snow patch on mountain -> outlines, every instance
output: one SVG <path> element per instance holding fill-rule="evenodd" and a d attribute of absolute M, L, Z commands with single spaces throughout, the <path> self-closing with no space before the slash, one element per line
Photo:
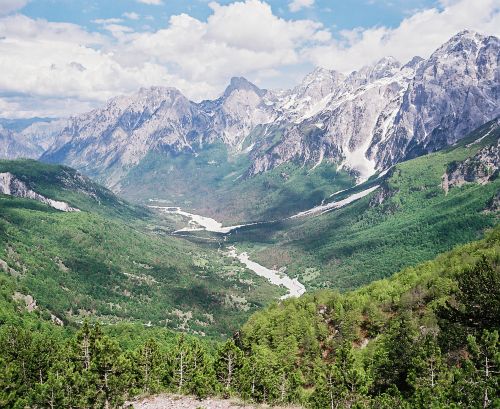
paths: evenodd
<path fill-rule="evenodd" d="M 417 57 L 403 65 L 392 57 L 387 57 L 348 75 L 320 68 L 307 75 L 298 86 L 290 90 L 273 91 L 263 90 L 241 77 L 234 78 L 219 99 L 197 103 L 190 101 L 174 88 L 154 87 L 140 90 L 136 95 L 115 98 L 101 108 L 71 119 L 42 158 L 51 162 L 64 163 L 101 178 L 108 186 L 117 187 L 128 172 L 151 152 L 189 153 L 196 155 L 208 144 L 223 142 L 231 155 L 249 155 L 250 165 L 245 177 L 268 171 L 286 162 L 295 161 L 311 167 L 325 161 L 335 163 L 357 175 L 360 181 L 401 161 L 449 146 L 474 129 L 500 114 L 499 71 L 500 40 L 496 37 L 487 37 L 471 31 L 462 31 L 441 46 L 427 60 Z"/>

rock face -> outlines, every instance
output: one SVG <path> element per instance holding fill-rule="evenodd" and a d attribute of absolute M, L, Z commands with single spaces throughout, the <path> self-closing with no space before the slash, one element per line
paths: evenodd
<path fill-rule="evenodd" d="M 76 212 L 80 210 L 70 206 L 67 203 L 50 199 L 29 189 L 25 183 L 17 178 L 16 176 L 9 172 L 0 173 L 0 193 L 16 197 L 31 199 L 41 202 L 61 211 L 68 212 Z"/>
<path fill-rule="evenodd" d="M 292 126 L 284 126 L 284 135 L 279 144 L 267 150 L 267 154 L 255 153 L 253 170 L 256 174 L 294 158 L 304 161 L 320 161 L 327 157 L 340 162 L 343 166 L 355 170 L 363 177 L 373 174 L 375 170 L 383 170 L 400 161 L 440 149 L 453 143 L 477 127 L 500 114 L 500 72 L 499 68 L 500 42 L 497 37 L 486 37 L 464 30 L 434 52 L 428 60 L 417 58 L 402 66 L 392 58 L 384 58 L 372 66 L 353 73 L 333 86 L 334 91 L 319 112 Z"/>
<path fill-rule="evenodd" d="M 242 78 L 233 78 L 230 85 L 219 99 L 198 104 L 190 101 L 176 89 L 156 87 L 140 90 L 138 94 L 128 97 L 113 98 L 105 107 L 71 119 L 58 137 L 59 143 L 45 153 L 41 159 L 52 162 L 65 163 L 84 171 L 89 174 L 96 175 L 109 171 L 107 180 L 110 185 L 117 183 L 126 170 L 140 162 L 150 151 L 195 152 L 203 148 L 203 144 L 212 143 L 220 140 L 234 150 L 239 150 L 244 139 L 255 126 L 271 119 L 270 111 L 263 103 L 263 97 L 266 93 Z"/>
<path fill-rule="evenodd" d="M 24 158 L 35 158 L 39 156 L 44 152 L 25 138 L 20 137 L 20 135 L 11 130 L 3 128 L 0 124 L 0 159 L 10 159 L 23 157 Z"/>
<path fill-rule="evenodd" d="M 208 121 L 210 129 L 208 142 L 214 142 L 219 139 L 231 148 L 232 150 L 241 151 L 244 140 L 257 125 L 268 123 L 275 119 L 275 114 L 271 104 L 266 104 L 265 96 L 270 94 L 268 91 L 260 89 L 250 82 L 243 78 L 232 78 L 230 83 L 221 97 L 214 101 L 204 101 L 199 106 L 200 110 L 211 119 Z"/>
<path fill-rule="evenodd" d="M 68 164 L 106 182 L 108 186 L 117 187 L 123 176 L 151 152 L 197 153 L 207 144 L 218 142 L 226 145 L 230 154 L 248 154 L 250 161 L 247 178 L 290 161 L 299 161 L 312 167 L 327 159 L 365 178 L 396 163 L 452 144 L 472 130 L 500 114 L 500 74 L 499 70 L 500 42 L 497 37 L 487 37 L 465 30 L 436 50 L 427 61 L 417 57 L 403 65 L 390 56 L 346 76 L 335 71 L 317 69 L 306 77 L 300 85 L 289 91 L 271 91 L 261 90 L 243 78 L 234 78 L 221 97 L 213 101 L 191 102 L 176 89 L 156 87 L 142 90 L 132 96 L 114 98 L 101 108 L 71 119 L 55 139 L 55 143 L 42 155 L 42 160 Z"/>
<path fill-rule="evenodd" d="M 500 139 L 497 139 L 496 143 L 482 148 L 473 156 L 462 162 L 452 164 L 443 176 L 443 189 L 447 192 L 452 187 L 457 186 L 461 186 L 466 183 L 474 183 L 485 184 L 498 177 L 500 169 Z M 500 127 L 500 121 L 496 120 L 492 125 L 491 129 L 480 138 L 481 140 L 493 133 L 499 133 Z"/>
<path fill-rule="evenodd" d="M 378 167 L 385 167 L 398 161 L 420 155 L 424 153 L 440 149 L 455 142 L 479 125 L 492 119 L 500 114 L 500 40 L 495 37 L 485 37 L 473 32 L 465 31 L 458 34 L 432 54 L 430 58 L 417 66 L 414 77 L 410 82 L 402 97 L 398 110 L 386 133 L 375 139 L 371 145 L 369 154 L 375 157 Z"/>

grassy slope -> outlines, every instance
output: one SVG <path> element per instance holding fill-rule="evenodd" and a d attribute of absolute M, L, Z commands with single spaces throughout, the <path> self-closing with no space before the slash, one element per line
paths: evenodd
<path fill-rule="evenodd" d="M 67 202 L 82 210 L 101 214 L 107 217 L 120 218 L 124 219 L 143 218 L 147 217 L 149 213 L 146 209 L 129 204 L 115 195 L 109 190 L 95 183 L 70 167 L 46 164 L 33 160 L 19 159 L 21 160 L 0 160 L 0 172 L 10 172 L 26 183 L 29 188 L 49 198 Z"/>
<path fill-rule="evenodd" d="M 496 141 L 500 133 L 498 129 L 478 144 L 466 145 L 484 134 L 484 127 L 453 148 L 399 164 L 384 179 L 383 183 L 390 195 L 381 205 L 369 204 L 376 192 L 344 208 L 316 217 L 248 228 L 239 232 L 233 239 L 245 245 L 253 254 L 254 258 L 267 265 L 287 266 L 289 274 L 299 276 L 310 288 L 331 287 L 350 289 L 389 275 L 403 268 L 431 258 L 441 252 L 447 251 L 455 245 L 479 238 L 485 229 L 494 225 L 498 220 L 498 214 L 484 211 L 490 201 L 500 188 L 500 178 L 485 185 L 471 184 L 451 188 L 447 196 L 441 186 L 441 178 L 450 162 L 463 160 L 476 153 L 479 148 Z M 360 185 L 357 190 L 365 187 Z"/>
<path fill-rule="evenodd" d="M 58 176 L 63 168 L 29 162 L 25 168 L 18 161 L 9 163 L 5 161 L 0 163 L 0 171 L 10 171 L 27 181 L 32 188 L 52 198 L 65 200 L 85 211 L 74 213 L 63 213 L 35 201 L 0 195 L 0 256 L 15 272 L 4 277 L 21 293 L 33 295 L 41 307 L 68 321 L 81 321 L 86 315 L 95 316 L 106 322 L 132 321 L 195 331 L 211 334 L 220 334 L 235 330 L 251 312 L 265 305 L 267 301 L 280 294 L 280 290 L 209 248 L 202 248 L 184 240 L 154 233 L 156 220 L 146 212 L 122 202 L 110 193 L 106 200 L 100 196 L 100 204 L 83 192 L 87 187 L 62 188 Z"/>

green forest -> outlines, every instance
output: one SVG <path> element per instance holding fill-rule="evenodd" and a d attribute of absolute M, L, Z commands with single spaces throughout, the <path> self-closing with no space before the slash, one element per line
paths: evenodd
<path fill-rule="evenodd" d="M 0 161 L 0 172 L 10 172 L 28 188 L 51 199 L 67 202 L 81 211 L 61 212 L 39 201 L 0 193 L 0 408 L 125 408 L 141 397 L 150 397 L 160 393 L 236 399 L 254 404 L 311 408 L 500 408 L 500 227 L 498 217 L 500 177 L 488 168 L 483 184 L 475 179 L 443 188 L 443 178 L 466 162 L 466 173 L 474 176 L 483 163 L 476 156 L 481 149 L 498 147 L 499 129 L 489 123 L 450 148 L 395 165 L 386 174 L 327 198 L 331 190 L 349 187 L 351 179 L 339 172 L 334 184 L 327 165 L 317 167 L 311 176 L 306 169 L 289 164 L 251 182 L 259 185 L 261 211 L 308 191 L 298 208 L 277 206 L 287 215 L 306 203 L 312 207 L 320 197 L 336 201 L 378 184 L 378 190 L 340 209 L 313 217 L 273 221 L 239 228 L 227 234 L 204 231 L 180 237 L 174 231 L 186 225 L 186 220 L 125 201 L 71 168 L 28 160 Z M 268 268 L 285 267 L 286 274 L 304 284 L 307 292 L 298 298 L 280 299 L 286 292 L 227 255 L 232 244 Z M 217 179 L 221 189 L 229 187 L 216 170 L 204 176 Z M 184 165 L 202 171 L 207 157 Z M 234 196 L 244 202 L 244 193 Z"/>
<path fill-rule="evenodd" d="M 60 328 L 46 322 L 40 312 L 19 312 L 19 307 L 12 299 L 12 283 L 2 278 L 0 300 L 0 408 L 120 408 L 129 398 L 165 391 L 202 397 L 209 395 L 238 396 L 247 401 L 275 404 L 297 403 L 309 408 L 483 408 L 500 406 L 500 361 L 499 342 L 500 314 L 500 227 L 488 231 L 484 239 L 459 247 L 428 262 L 404 270 L 392 277 L 346 293 L 324 290 L 274 304 L 252 316 L 242 328 L 224 342 L 216 342 L 162 329 L 128 325 L 104 326 L 92 321 Z"/>

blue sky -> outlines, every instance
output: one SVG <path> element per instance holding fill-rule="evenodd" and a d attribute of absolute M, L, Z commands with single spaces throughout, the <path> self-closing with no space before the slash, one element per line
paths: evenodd
<path fill-rule="evenodd" d="M 186 13 L 198 19 L 205 21 L 212 11 L 207 0 L 163 0 L 161 5 L 145 4 L 135 0 L 100 1 L 76 0 L 36 0 L 27 4 L 21 11 L 28 16 L 35 18 L 42 18 L 52 21 L 69 22 L 85 26 L 94 30 L 100 30 L 99 25 L 92 22 L 98 19 L 122 18 L 125 13 L 137 13 L 140 19 L 127 21 L 127 25 L 137 30 L 153 30 L 163 28 L 171 15 Z M 290 1 L 286 0 L 267 1 L 276 15 L 286 19 L 309 19 L 318 21 L 334 31 L 363 27 L 384 26 L 393 28 L 398 26 L 402 20 L 418 10 L 433 7 L 441 8 L 440 2 L 432 0 L 316 0 L 312 6 L 303 8 L 295 12 L 290 11 L 289 7 Z M 218 3 L 222 5 L 236 2 L 229 0 L 219 0 Z"/>
<path fill-rule="evenodd" d="M 0 0 L 0 117 L 21 118 L 36 116 L 62 117 L 92 109 L 117 95 L 134 93 L 141 87 L 170 86 L 180 89 L 187 97 L 197 101 L 220 96 L 232 76 L 243 76 L 263 88 L 289 88 L 299 83 L 304 76 L 318 66 L 348 73 L 390 55 L 404 63 L 416 55 L 426 58 L 438 47 L 459 31 L 469 28 L 486 35 L 500 35 L 500 0 L 234 0 Z"/>

